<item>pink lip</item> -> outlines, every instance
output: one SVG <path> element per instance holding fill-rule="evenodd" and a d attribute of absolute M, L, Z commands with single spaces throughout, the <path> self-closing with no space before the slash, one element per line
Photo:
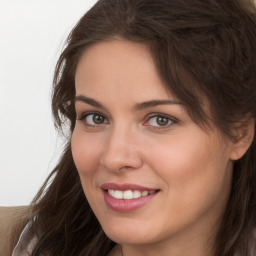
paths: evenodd
<path fill-rule="evenodd" d="M 108 207 L 113 210 L 119 212 L 128 212 L 133 211 L 145 205 L 151 201 L 158 193 L 160 189 L 156 189 L 148 188 L 138 185 L 132 184 L 124 184 L 106 183 L 108 184 L 104 184 L 100 187 L 103 189 L 104 199 Z M 150 191 L 156 191 L 156 193 L 150 194 L 149 195 L 138 198 L 126 200 L 127 199 L 117 199 L 111 196 L 107 191 L 108 189 L 119 190 L 123 191 L 128 190 Z"/>

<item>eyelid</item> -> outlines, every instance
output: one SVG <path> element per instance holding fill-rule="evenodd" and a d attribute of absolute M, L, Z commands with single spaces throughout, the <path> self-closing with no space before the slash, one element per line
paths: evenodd
<path fill-rule="evenodd" d="M 167 114 L 161 113 L 152 113 L 146 116 L 146 122 L 145 120 L 144 125 L 153 127 L 159 129 L 161 129 L 168 128 L 174 124 L 178 123 L 179 121 L 178 119 L 174 117 Z M 149 122 L 150 119 L 154 117 L 163 117 L 168 119 L 172 122 L 170 124 L 163 126 L 159 126 L 161 125 L 157 126 L 148 125 L 145 123 Z"/>
<path fill-rule="evenodd" d="M 97 127 L 105 125 L 109 123 L 108 118 L 103 114 L 99 112 L 95 111 L 87 111 L 89 112 L 84 112 L 80 115 L 79 116 L 78 118 L 77 116 L 77 120 L 83 122 L 84 125 L 90 127 Z M 85 122 L 86 117 L 90 116 L 88 115 L 99 115 L 103 117 L 105 119 L 103 123 L 99 124 L 90 124 L 87 122 Z M 107 122 L 107 123 L 105 122 L 106 120 Z"/>
<path fill-rule="evenodd" d="M 162 129 L 166 129 L 175 124 L 179 122 L 180 121 L 176 118 L 168 114 L 166 114 L 157 112 L 155 113 L 151 113 L 147 115 L 146 116 L 144 119 L 143 125 L 148 126 L 152 128 Z M 108 118 L 102 113 L 97 111 L 89 111 L 87 112 L 83 112 L 82 114 L 78 115 L 77 119 L 78 121 L 82 121 L 84 124 L 85 125 L 89 127 L 99 127 L 110 123 Z M 89 124 L 90 123 L 84 121 L 85 118 L 90 115 L 97 115 L 97 114 L 101 116 L 105 119 L 103 123 L 99 124 L 93 124 L 95 125 Z M 169 124 L 161 126 L 162 125 L 153 125 L 147 124 L 151 118 L 155 118 L 153 117 L 162 117 L 167 118 L 170 122 Z M 108 122 L 105 122 L 106 121 Z"/>
<path fill-rule="evenodd" d="M 85 118 L 87 116 L 91 114 L 96 114 L 97 116 L 97 114 L 102 116 L 106 119 L 108 118 L 103 114 L 101 112 L 95 111 L 89 111 L 87 112 L 83 112 L 82 114 L 78 115 L 80 117 L 77 117 L 77 120 L 81 120 Z"/>

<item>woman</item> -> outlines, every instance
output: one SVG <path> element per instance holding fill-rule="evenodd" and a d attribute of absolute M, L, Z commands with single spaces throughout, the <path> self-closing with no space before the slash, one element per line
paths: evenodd
<path fill-rule="evenodd" d="M 13 255 L 81 255 L 138 256 L 142 255 L 231 256 L 256 255 L 254 232 L 255 225 L 256 151 L 255 128 L 256 104 L 256 14 L 253 2 L 242 0 L 225 1 L 213 0 L 208 1 L 158 0 L 100 0 L 81 19 L 71 33 L 56 68 L 52 102 L 53 113 L 57 129 L 68 131 L 66 147 L 60 161 L 32 203 L 31 216 L 24 221 L 21 226 L 26 225 Z"/>

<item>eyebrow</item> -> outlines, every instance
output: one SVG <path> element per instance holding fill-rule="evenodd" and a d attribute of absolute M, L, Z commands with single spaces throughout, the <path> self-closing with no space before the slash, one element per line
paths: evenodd
<path fill-rule="evenodd" d="M 96 100 L 92 98 L 87 97 L 82 95 L 79 95 L 74 98 L 75 102 L 80 101 L 88 104 L 95 107 L 99 108 L 106 109 L 101 103 Z"/>
<path fill-rule="evenodd" d="M 142 110 L 147 108 L 154 107 L 160 105 L 184 105 L 181 102 L 173 100 L 149 100 L 151 101 L 141 102 L 143 103 L 138 103 L 134 106 L 134 110 Z"/>
<path fill-rule="evenodd" d="M 132 108 L 136 111 L 142 110 L 147 108 L 154 107 L 160 105 L 183 105 L 181 102 L 173 100 L 150 100 L 145 102 L 134 104 L 136 105 Z M 79 95 L 74 98 L 75 100 L 75 102 L 80 101 L 81 101 L 95 107 L 107 110 L 101 103 L 96 100 L 92 98 L 87 97 L 83 95 Z"/>

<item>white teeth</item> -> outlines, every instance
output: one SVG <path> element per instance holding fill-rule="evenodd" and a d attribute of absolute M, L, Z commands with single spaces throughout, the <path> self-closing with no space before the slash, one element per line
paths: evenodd
<path fill-rule="evenodd" d="M 121 191 L 115 190 L 114 198 L 115 197 L 117 199 L 123 199 L 123 192 Z"/>
<path fill-rule="evenodd" d="M 115 194 L 115 191 L 110 189 L 109 188 L 108 192 L 113 198 Z"/>
<path fill-rule="evenodd" d="M 133 192 L 130 190 L 126 190 L 128 191 L 124 191 L 123 194 L 123 198 L 126 199 L 132 199 L 133 197 Z"/>
<path fill-rule="evenodd" d="M 137 190 L 136 190 L 134 191 L 133 192 L 133 198 L 138 198 L 142 196 L 141 191 Z"/>
<path fill-rule="evenodd" d="M 117 199 L 124 199 L 126 200 L 138 198 L 140 197 L 149 195 L 155 193 L 155 191 L 144 191 L 142 192 L 138 190 L 131 191 L 133 190 L 128 190 L 124 191 L 116 190 L 109 189 L 108 192 L 111 196 Z"/>
<path fill-rule="evenodd" d="M 142 194 L 142 196 L 147 196 L 148 195 L 148 191 L 143 191 Z"/>

